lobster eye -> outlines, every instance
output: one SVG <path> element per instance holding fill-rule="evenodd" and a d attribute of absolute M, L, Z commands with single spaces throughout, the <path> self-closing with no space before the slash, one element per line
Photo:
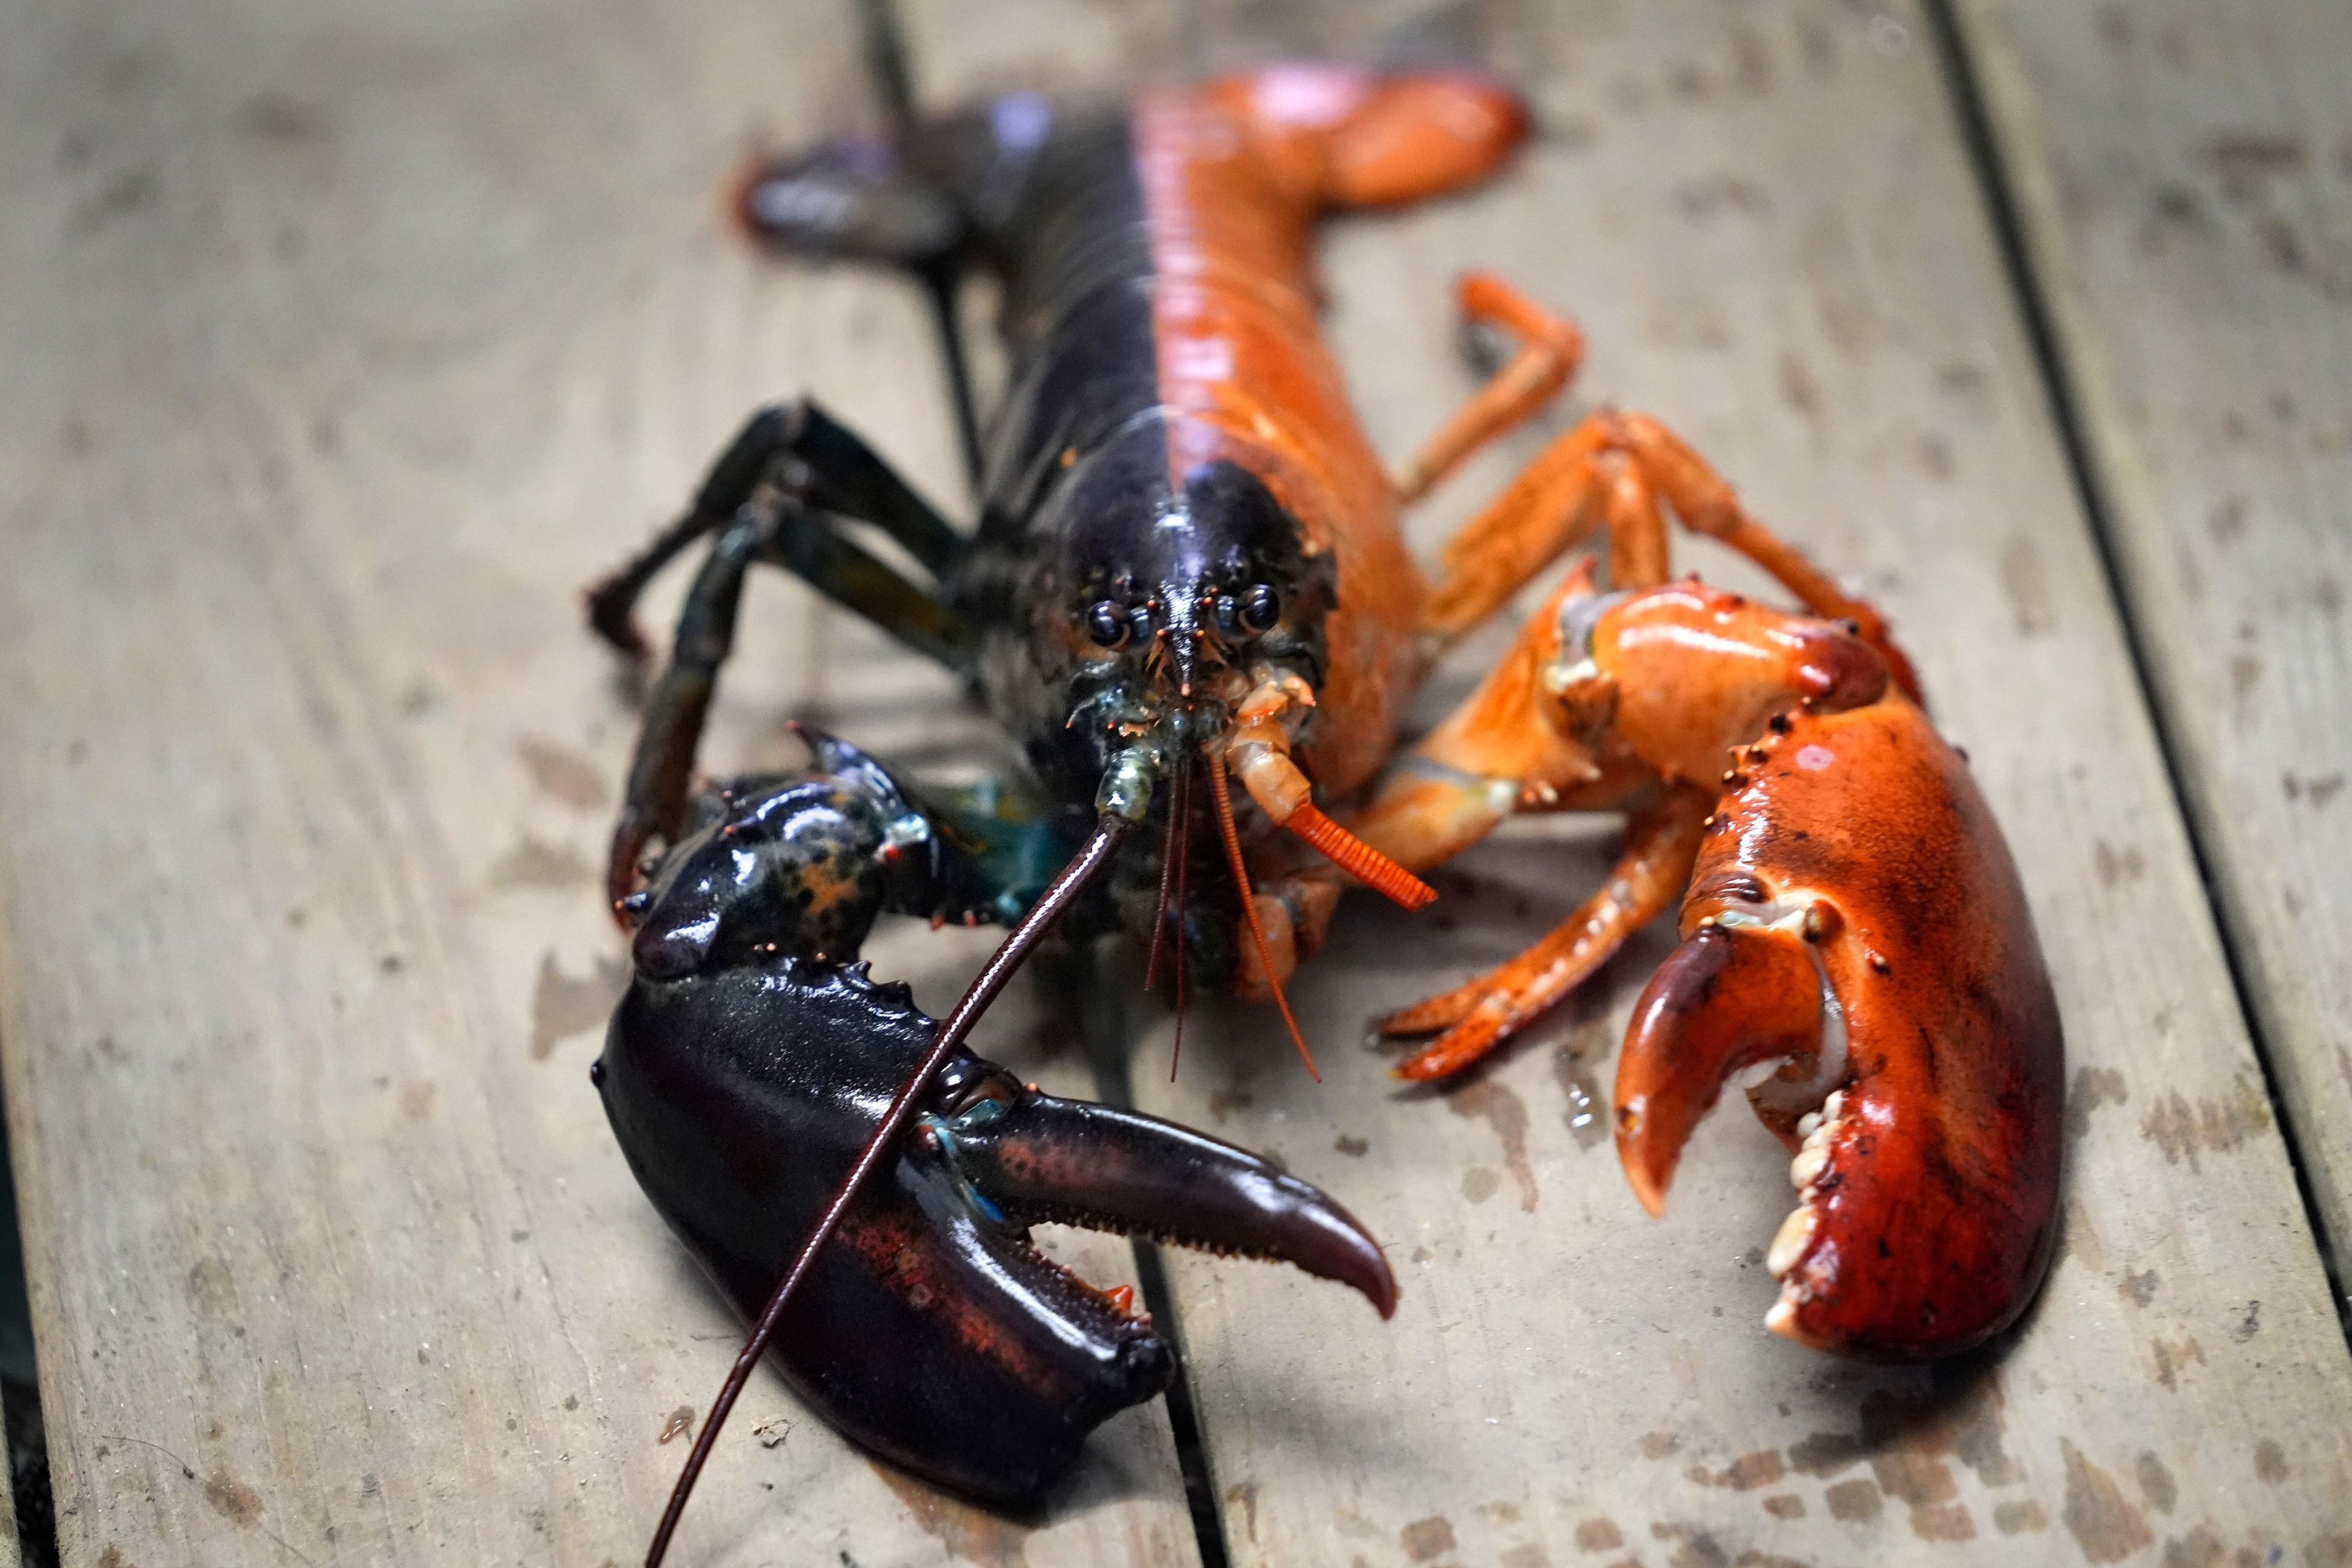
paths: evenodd
<path fill-rule="evenodd" d="M 1281 605 L 1279 596 L 1272 587 L 1263 583 L 1246 588 L 1239 598 L 1239 617 L 1242 625 L 1250 631 L 1262 633 L 1274 626 L 1279 616 Z"/>
<path fill-rule="evenodd" d="M 1085 618 L 1087 633 L 1095 643 L 1106 648 L 1117 648 L 1125 643 L 1129 634 L 1130 621 L 1119 605 L 1110 599 L 1096 602 L 1087 612 Z"/>

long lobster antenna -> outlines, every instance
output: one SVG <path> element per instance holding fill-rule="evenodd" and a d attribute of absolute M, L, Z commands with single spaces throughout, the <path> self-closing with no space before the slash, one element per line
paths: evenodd
<path fill-rule="evenodd" d="M 1181 769 L 1171 782 L 1167 826 L 1163 839 L 1163 858 L 1144 987 L 1147 993 L 1155 988 L 1157 970 L 1166 934 L 1166 925 L 1174 887 L 1180 849 L 1179 839 L 1184 808 L 1183 785 L 1189 772 Z M 1178 906 L 1180 923 L 1179 944 L 1181 948 L 1181 901 Z"/>
<path fill-rule="evenodd" d="M 845 1178 L 774 1289 L 746 1340 L 698 1436 L 648 1549 L 645 1568 L 659 1568 L 692 1490 L 719 1430 L 775 1332 L 785 1308 L 852 1203 L 891 1149 L 921 1094 L 1043 935 L 1108 862 L 1130 824 L 1116 813 L 1105 813 L 1083 850 L 1058 876 L 987 962 L 942 1025 L 925 1057 L 901 1088 Z"/>
<path fill-rule="evenodd" d="M 1223 756 L 1208 758 L 1207 767 L 1223 844 L 1239 891 L 1244 916 L 1275 999 L 1310 1078 L 1320 1082 L 1320 1073 L 1288 1004 L 1274 964 L 1255 903 L 1254 890 L 1249 880 L 1235 826 Z"/>
<path fill-rule="evenodd" d="M 1183 912 L 1186 898 L 1186 868 L 1189 858 L 1190 783 L 1194 768 L 1189 762 L 1180 764 L 1175 782 L 1173 805 L 1177 847 L 1175 909 L 1177 928 L 1173 963 L 1175 1015 L 1171 1062 L 1171 1083 L 1174 1082 L 1181 1049 L 1186 997 Z"/>

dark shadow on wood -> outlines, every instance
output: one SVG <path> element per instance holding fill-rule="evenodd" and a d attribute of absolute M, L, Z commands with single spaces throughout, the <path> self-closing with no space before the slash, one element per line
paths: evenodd
<path fill-rule="evenodd" d="M 1131 965 L 1105 962 L 1104 943 L 1126 942 L 1121 934 L 1089 942 L 1077 941 L 1040 951 L 1033 959 L 1033 977 L 1048 1014 L 1070 1022 L 1082 1041 L 1100 1100 L 1129 1109 L 1135 1105 L 1131 1073 L 1133 1043 L 1127 1024 L 1121 992 Z M 1176 1350 L 1175 1371 L 1165 1396 L 1189 1513 L 1203 1568 L 1229 1568 L 1217 1492 L 1188 1380 L 1186 1350 L 1177 1328 L 1179 1319 L 1158 1247 L 1138 1237 L 1132 1242 L 1139 1287 L 1150 1316 Z"/>

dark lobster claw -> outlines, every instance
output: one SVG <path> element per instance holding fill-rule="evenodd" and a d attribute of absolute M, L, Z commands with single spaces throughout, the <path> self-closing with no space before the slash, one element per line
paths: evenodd
<path fill-rule="evenodd" d="M 1159 1394 L 1171 1377 L 1173 1351 L 1150 1324 L 1044 1257 L 1028 1241 L 1027 1226 L 1050 1220 L 1284 1261 L 1360 1289 L 1386 1317 L 1396 1286 L 1376 1243 L 1330 1198 L 1242 1150 L 1154 1118 L 1034 1092 L 992 1063 L 963 1054 L 943 1069 L 899 1154 L 862 1194 L 781 1324 L 773 1357 L 796 1389 L 843 1434 L 922 1476 L 992 1503 L 1033 1502 L 1070 1463 L 1086 1435 L 1110 1414 Z M 855 968 L 782 954 L 671 980 L 640 975 L 616 1013 L 594 1078 L 621 1144 L 646 1194 L 741 1312 L 753 1316 L 937 1028 L 901 985 L 877 985 Z"/>

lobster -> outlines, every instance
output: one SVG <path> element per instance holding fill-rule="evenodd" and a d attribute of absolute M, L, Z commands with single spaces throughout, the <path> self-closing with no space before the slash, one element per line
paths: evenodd
<path fill-rule="evenodd" d="M 1463 279 L 1464 318 L 1516 344 L 1461 409 L 1395 471 L 1384 470 L 1357 426 L 1317 321 L 1311 231 L 1323 213 L 1425 200 L 1490 176 L 1527 131 L 1517 98 L 1481 74 L 1286 65 L 1088 109 L 1019 95 L 756 165 L 736 192 L 745 228 L 775 250 L 894 263 L 933 289 L 977 268 L 1000 281 L 1010 384 L 983 430 L 953 378 L 981 512 L 974 531 L 953 527 L 859 438 L 807 400 L 760 411 L 719 457 L 685 515 L 589 595 L 591 625 L 623 650 L 645 652 L 631 608 L 663 564 L 709 537 L 633 757 L 606 879 L 635 964 L 595 1077 L 625 1152 L 648 1195 L 755 1326 L 690 1454 L 648 1560 L 656 1563 L 732 1399 L 772 1341 L 785 1373 L 849 1437 L 932 1479 L 996 1502 L 1036 1497 L 1097 1420 L 1166 1382 L 1168 1353 L 1144 1320 L 1038 1258 L 1024 1226 L 1052 1217 L 1291 1261 L 1392 1310 L 1395 1287 L 1376 1245 L 1335 1201 L 1241 1152 L 1166 1122 L 1040 1096 L 961 1048 L 987 1000 L 1058 918 L 1129 929 L 1176 987 L 1224 984 L 1276 1003 L 1313 1073 L 1283 987 L 1353 884 L 1418 908 L 1427 871 L 1523 809 L 1627 810 L 1628 850 L 1610 886 L 1517 961 L 1380 1026 L 1441 1037 L 1398 1069 L 1420 1079 L 1456 1072 L 1520 1029 L 1686 886 L 1686 939 L 1644 994 L 1620 1071 L 1619 1143 L 1638 1195 L 1655 1209 L 1684 1138 L 1730 1075 L 1770 1070 L 1750 1097 L 1796 1152 L 1803 1204 L 1772 1252 L 1788 1283 L 1770 1326 L 1832 1351 L 1933 1356 L 1980 1340 L 2021 1311 L 2045 1267 L 2056 1182 L 2059 1026 L 2013 868 L 1966 770 L 1924 719 L 1915 678 L 1881 617 L 1754 518 L 1697 455 L 1653 418 L 1603 410 L 1562 436 L 1455 538 L 1430 582 L 1406 551 L 1399 516 L 1475 450 L 1549 405 L 1582 359 L 1577 329 L 1487 273 Z M 777 564 L 961 677 L 1021 747 L 1022 767 L 982 786 L 928 787 L 826 736 L 805 772 L 695 787 L 695 752 L 749 569 Z M 1610 594 L 1580 564 L 1460 711 L 1398 757 L 1404 705 L 1433 658 L 1562 558 L 1605 533 Z M 882 912 L 1013 928 L 943 1024 L 858 966 L 858 945 Z M 1789 613 L 1668 580 L 1667 515 L 1762 565 L 1803 607 Z M 859 542 L 878 531 L 912 571 Z"/>

